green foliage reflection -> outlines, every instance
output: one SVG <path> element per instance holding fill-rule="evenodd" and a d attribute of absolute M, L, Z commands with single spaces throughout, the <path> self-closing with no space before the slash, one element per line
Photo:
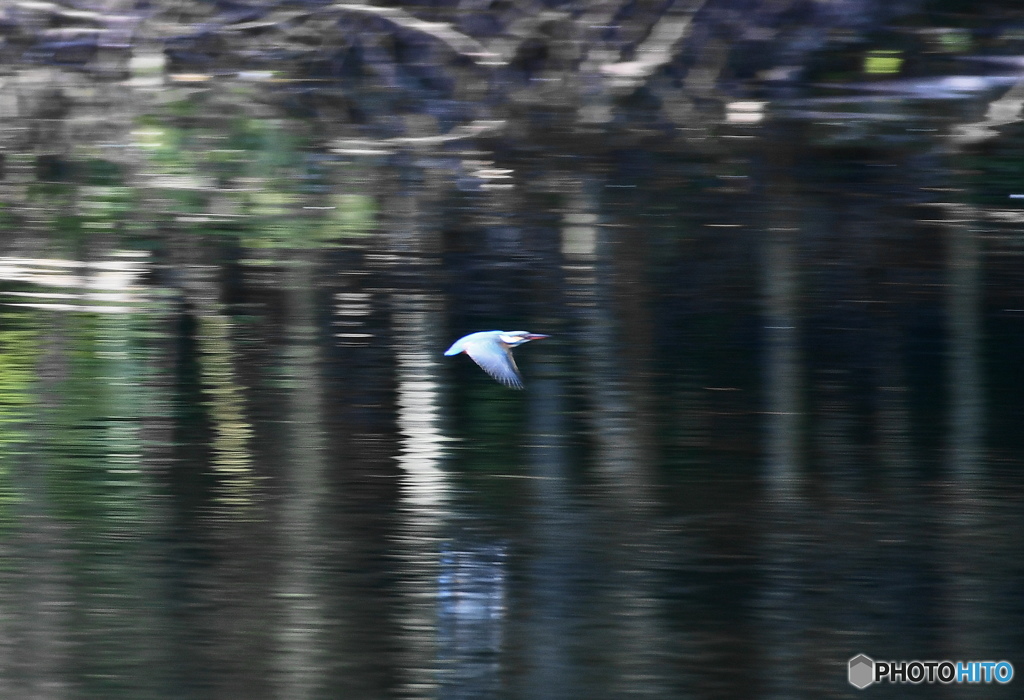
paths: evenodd
<path fill-rule="evenodd" d="M 39 354 L 38 333 L 27 314 L 6 310 L 0 313 L 0 527 L 6 532 L 13 524 L 15 516 L 11 509 L 18 497 L 11 475 L 11 461 L 23 451 L 21 446 L 27 438 L 23 425 L 30 419 L 33 402 L 31 390 Z"/>
<path fill-rule="evenodd" d="M 228 115 L 222 118 L 188 119 L 172 117 L 141 119 L 133 135 L 140 150 L 147 155 L 151 185 L 157 189 L 166 214 L 178 217 L 199 233 L 217 232 L 237 238 L 246 248 L 320 248 L 348 238 L 368 235 L 375 226 L 376 208 L 372 197 L 358 192 L 344 191 L 344 185 L 336 181 L 348 164 L 334 163 L 309 155 L 316 150 L 299 122 Z"/>

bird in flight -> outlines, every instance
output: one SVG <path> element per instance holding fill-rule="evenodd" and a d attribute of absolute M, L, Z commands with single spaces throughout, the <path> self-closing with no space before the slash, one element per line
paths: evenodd
<path fill-rule="evenodd" d="M 533 340 L 548 338 L 548 335 L 531 333 L 524 331 L 500 331 L 496 330 L 471 333 L 455 341 L 444 354 L 450 356 L 465 353 L 485 371 L 499 382 L 511 388 L 523 389 L 522 378 L 511 353 L 511 349 Z"/>

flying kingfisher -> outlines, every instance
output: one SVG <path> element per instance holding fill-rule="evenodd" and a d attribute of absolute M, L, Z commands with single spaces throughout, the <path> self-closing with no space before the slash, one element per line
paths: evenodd
<path fill-rule="evenodd" d="M 548 335 L 531 333 L 524 331 L 502 331 L 497 330 L 471 333 L 459 339 L 445 352 L 445 356 L 453 356 L 464 352 L 485 371 L 499 382 L 511 388 L 522 389 L 523 385 L 521 376 L 511 353 L 511 349 L 532 340 L 548 338 Z"/>

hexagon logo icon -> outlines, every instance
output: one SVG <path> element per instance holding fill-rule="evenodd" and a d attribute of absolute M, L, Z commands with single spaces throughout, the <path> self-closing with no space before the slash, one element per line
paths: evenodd
<path fill-rule="evenodd" d="M 859 689 L 864 689 L 873 683 L 874 661 L 862 653 L 849 660 L 848 667 L 848 679 L 850 684 Z"/>

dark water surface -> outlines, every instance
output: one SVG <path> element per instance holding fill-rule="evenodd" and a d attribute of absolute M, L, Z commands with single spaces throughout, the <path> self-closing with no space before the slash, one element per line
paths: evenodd
<path fill-rule="evenodd" d="M 333 153 L 306 145 L 308 121 L 256 118 L 216 121 L 217 106 L 196 101 L 188 119 L 142 122 L 135 146 L 159 165 L 147 187 L 117 184 L 86 159 L 69 177 L 38 177 L 38 166 L 10 158 L 2 188 L 6 231 L 0 255 L 0 698 L 510 698 L 859 698 L 847 681 L 846 661 L 860 652 L 877 659 L 1009 660 L 1024 672 L 1023 398 L 1024 296 L 1019 169 L 1024 146 L 1019 128 L 983 152 L 961 150 L 946 136 L 973 120 L 899 96 L 854 117 L 834 102 L 780 103 L 770 126 L 733 118 L 698 151 L 636 146 L 586 156 L 553 144 Z M 496 384 L 467 359 L 441 355 L 463 333 L 495 328 L 551 334 L 516 351 L 527 388 L 519 393 Z M 1020 679 L 1005 686 L 878 686 L 864 697 L 1020 697 Z"/>

